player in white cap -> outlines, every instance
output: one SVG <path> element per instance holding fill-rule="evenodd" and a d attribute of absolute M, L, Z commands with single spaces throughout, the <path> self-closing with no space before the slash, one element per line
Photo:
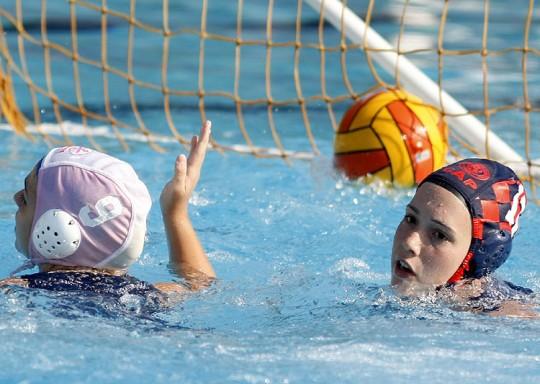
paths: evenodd
<path fill-rule="evenodd" d="M 138 259 L 142 252 L 146 230 L 146 219 L 151 206 L 151 199 L 146 187 L 129 164 L 111 156 L 88 148 L 73 146 L 54 148 L 40 160 L 25 179 L 24 188 L 13 195 L 18 208 L 16 215 L 16 249 L 29 258 L 15 273 L 37 266 L 40 272 L 1 280 L 0 285 L 8 284 L 53 290 L 96 290 L 110 293 L 114 292 L 144 294 L 151 292 L 183 292 L 187 289 L 197 289 L 209 283 L 216 276 L 190 221 L 188 210 L 189 199 L 198 182 L 211 131 L 211 124 L 208 120 L 201 129 L 200 136 L 193 136 L 189 156 L 180 155 L 176 159 L 173 178 L 165 185 L 160 197 L 160 201 L 167 238 L 171 265 L 177 274 L 185 279 L 186 286 L 171 282 L 149 284 L 127 275 L 128 267 Z"/>

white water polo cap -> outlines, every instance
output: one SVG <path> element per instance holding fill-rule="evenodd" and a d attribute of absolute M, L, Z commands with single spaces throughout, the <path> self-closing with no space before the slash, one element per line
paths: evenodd
<path fill-rule="evenodd" d="M 146 230 L 146 219 L 151 206 L 151 198 L 146 187 L 129 164 L 106 154 L 77 145 L 52 149 L 42 160 L 37 171 L 37 198 L 29 245 L 30 262 L 35 265 L 47 263 L 57 265 L 115 269 L 126 269 L 137 260 L 142 252 Z"/>

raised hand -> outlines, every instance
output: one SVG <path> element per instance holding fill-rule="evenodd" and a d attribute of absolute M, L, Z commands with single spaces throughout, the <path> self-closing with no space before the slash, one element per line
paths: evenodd
<path fill-rule="evenodd" d="M 173 177 L 165 186 L 161 194 L 160 199 L 162 214 L 167 216 L 174 215 L 172 216 L 182 215 L 187 216 L 189 200 L 199 180 L 201 170 L 205 157 L 211 131 L 211 122 L 206 120 L 201 129 L 200 136 L 193 136 L 191 143 L 191 148 L 188 158 L 184 155 L 179 155 L 176 159 Z"/>
<path fill-rule="evenodd" d="M 170 264 L 176 274 L 184 278 L 193 290 L 206 286 L 215 274 L 202 246 L 199 241 L 191 223 L 188 212 L 189 200 L 199 180 L 202 167 L 208 145 L 212 124 L 208 121 L 202 126 L 199 138 L 195 135 L 192 139 L 190 152 L 187 158 L 183 155 L 178 156 L 176 160 L 172 179 L 166 184 L 161 194 L 160 199 L 162 214 L 168 241 Z"/>

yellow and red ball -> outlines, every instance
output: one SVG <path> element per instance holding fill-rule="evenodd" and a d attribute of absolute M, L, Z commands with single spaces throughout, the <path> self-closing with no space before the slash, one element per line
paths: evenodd
<path fill-rule="evenodd" d="M 334 148 L 334 163 L 350 180 L 369 175 L 406 187 L 416 185 L 429 174 L 444 165 L 448 146 L 447 126 L 442 115 L 438 109 L 425 103 L 417 97 L 398 89 L 384 89 L 368 95 L 359 100 L 345 113 L 335 137 Z"/>

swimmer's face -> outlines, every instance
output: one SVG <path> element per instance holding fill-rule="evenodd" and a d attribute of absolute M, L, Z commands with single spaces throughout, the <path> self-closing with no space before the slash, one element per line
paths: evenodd
<path fill-rule="evenodd" d="M 457 198 L 453 193 L 437 185 L 428 182 L 422 185 L 417 191 L 411 202 L 407 205 L 405 215 L 395 233 L 392 251 L 392 276 L 391 283 L 401 294 L 410 294 L 446 283 L 459 267 L 464 259 L 471 243 L 472 224 L 469 212 L 464 203 Z"/>
<path fill-rule="evenodd" d="M 24 188 L 14 194 L 14 200 L 17 205 L 18 209 L 15 216 L 16 224 L 15 228 L 16 238 L 15 245 L 17 250 L 27 256 L 29 252 L 28 248 L 32 223 L 35 209 L 37 193 L 37 182 L 36 167 L 29 173 L 24 180 Z"/>

